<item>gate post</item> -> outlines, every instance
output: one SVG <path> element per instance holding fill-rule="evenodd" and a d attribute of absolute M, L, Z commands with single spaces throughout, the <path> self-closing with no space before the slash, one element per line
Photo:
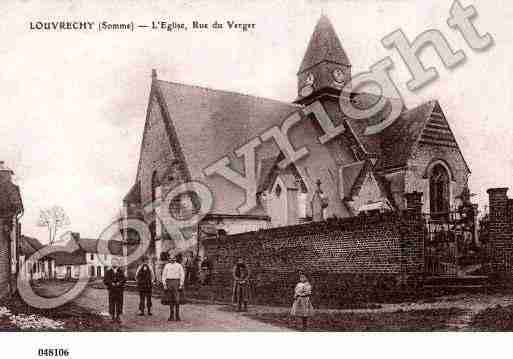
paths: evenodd
<path fill-rule="evenodd" d="M 512 268 L 511 264 L 511 260 L 513 252 L 513 229 L 511 217 L 508 212 L 509 202 L 507 195 L 508 188 L 504 187 L 502 188 L 491 188 L 487 190 L 489 197 L 489 241 L 491 249 L 491 257 L 492 271 L 497 275 L 502 276 L 510 274 Z"/>

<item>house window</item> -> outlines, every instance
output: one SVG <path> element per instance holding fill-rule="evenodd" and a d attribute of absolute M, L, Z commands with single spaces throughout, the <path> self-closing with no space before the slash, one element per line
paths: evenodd
<path fill-rule="evenodd" d="M 102 268 L 103 267 L 99 266 L 97 268 L 97 277 L 102 277 Z"/>
<path fill-rule="evenodd" d="M 430 210 L 432 218 L 448 218 L 450 207 L 450 200 L 449 187 L 450 179 L 448 171 L 442 164 L 438 164 L 433 167 L 429 181 L 430 206 Z"/>
<path fill-rule="evenodd" d="M 93 260 L 94 260 L 94 254 L 90 254 L 90 259 Z"/>
<path fill-rule="evenodd" d="M 95 268 L 94 266 L 90 266 L 90 277 L 94 277 L 95 275 Z"/>

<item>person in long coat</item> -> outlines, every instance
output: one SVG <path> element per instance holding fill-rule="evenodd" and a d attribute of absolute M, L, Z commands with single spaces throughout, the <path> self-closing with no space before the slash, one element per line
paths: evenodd
<path fill-rule="evenodd" d="M 234 281 L 233 288 L 233 292 L 232 299 L 233 303 L 237 305 L 238 312 L 242 310 L 247 311 L 247 306 L 248 306 L 250 286 L 249 283 L 249 278 L 250 274 L 249 269 L 245 262 L 241 259 L 239 259 L 236 264 L 233 268 L 232 272 Z"/>
<path fill-rule="evenodd" d="M 142 263 L 137 269 L 135 274 L 135 278 L 137 283 L 137 287 L 139 292 L 139 308 L 140 312 L 139 315 L 144 316 L 145 307 L 149 316 L 153 315 L 151 311 L 152 305 L 152 290 L 154 278 L 153 272 L 151 268 L 148 264 L 148 260 L 147 256 L 142 258 Z"/>
<path fill-rule="evenodd" d="M 108 292 L 109 312 L 111 316 L 113 321 L 120 322 L 120 316 L 123 312 L 123 305 L 124 289 L 126 281 L 126 278 L 123 270 L 120 266 L 118 260 L 113 260 L 112 267 L 107 270 L 104 277 L 104 284 L 107 286 Z"/>

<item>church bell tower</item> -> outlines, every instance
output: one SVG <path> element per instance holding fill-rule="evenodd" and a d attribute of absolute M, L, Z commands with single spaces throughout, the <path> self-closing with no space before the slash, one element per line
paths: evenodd
<path fill-rule="evenodd" d="M 306 105 L 322 95 L 329 94 L 339 96 L 341 90 L 351 78 L 351 65 L 338 37 L 329 19 L 323 14 L 317 24 L 311 37 L 305 54 L 297 74 L 298 84 L 298 97 L 294 102 L 300 104 Z"/>

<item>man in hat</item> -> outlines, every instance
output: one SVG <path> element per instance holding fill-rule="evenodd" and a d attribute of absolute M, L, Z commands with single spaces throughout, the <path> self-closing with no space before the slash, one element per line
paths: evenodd
<path fill-rule="evenodd" d="M 151 314 L 152 303 L 152 287 L 154 279 L 154 275 L 152 270 L 148 263 L 148 258 L 145 256 L 143 256 L 141 265 L 136 269 L 135 277 L 139 294 L 140 301 L 139 302 L 139 308 L 140 312 L 139 315 L 144 316 L 145 307 L 149 316 L 153 315 Z"/>
<path fill-rule="evenodd" d="M 162 299 L 163 304 L 170 306 L 170 310 L 169 321 L 175 320 L 180 322 L 180 314 L 179 310 L 180 300 L 180 292 L 183 288 L 185 277 L 184 269 L 181 264 L 177 262 L 175 257 L 171 256 L 168 263 L 165 266 L 162 273 L 162 281 L 164 288 L 164 295 Z"/>
<path fill-rule="evenodd" d="M 109 307 L 109 312 L 111 315 L 113 321 L 120 322 L 120 316 L 123 311 L 123 305 L 124 287 L 126 282 L 126 278 L 120 264 L 119 260 L 116 258 L 112 260 L 112 267 L 106 271 L 104 279 L 104 283 L 107 287 L 108 291 Z"/>

